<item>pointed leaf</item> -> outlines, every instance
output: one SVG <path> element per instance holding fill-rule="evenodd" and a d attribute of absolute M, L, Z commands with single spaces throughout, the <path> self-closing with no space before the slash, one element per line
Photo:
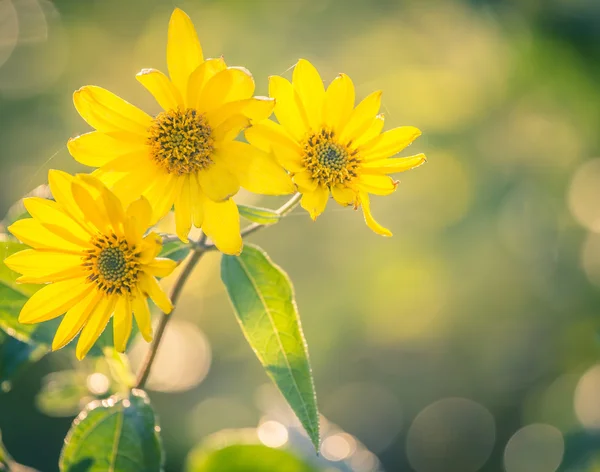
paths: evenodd
<path fill-rule="evenodd" d="M 282 218 L 279 214 L 273 210 L 262 208 L 250 206 L 242 205 L 238 205 L 238 209 L 241 216 L 253 222 L 263 225 L 271 225 L 276 223 Z"/>
<path fill-rule="evenodd" d="M 314 384 L 310 367 L 307 348 L 300 323 L 291 283 L 286 273 L 273 263 L 263 251 L 253 245 L 245 245 L 243 252 L 239 257 L 223 255 L 221 267 L 221 277 L 227 289 L 243 333 L 268 374 L 278 387 L 306 430 L 317 450 L 319 446 L 319 421 Z"/>
<path fill-rule="evenodd" d="M 123 472 L 161 472 L 163 460 L 159 435 L 154 413 L 145 392 L 134 389 L 127 398 L 113 396 L 106 400 L 91 402 L 76 418 L 65 440 L 59 463 L 60 472 L 104 472 L 108 471 Z"/>

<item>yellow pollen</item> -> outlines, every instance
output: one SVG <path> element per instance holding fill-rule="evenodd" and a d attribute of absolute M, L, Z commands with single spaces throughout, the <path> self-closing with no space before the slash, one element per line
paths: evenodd
<path fill-rule="evenodd" d="M 214 141 L 211 128 L 205 116 L 194 109 L 189 108 L 183 111 L 179 109 L 160 112 L 149 129 L 148 143 L 151 148 L 151 155 L 156 162 L 170 174 L 183 175 L 196 172 L 210 166 L 213 162 L 211 158 L 214 148 Z"/>
<path fill-rule="evenodd" d="M 359 159 L 356 150 L 351 150 L 346 146 L 339 143 L 334 139 L 334 132 L 326 129 L 321 129 L 319 132 L 309 135 L 302 144 L 304 153 L 303 158 L 303 162 L 307 170 L 312 174 L 312 178 L 318 182 L 321 186 L 326 186 L 330 188 L 338 184 L 346 184 L 357 176 L 357 170 L 359 163 Z"/>
<path fill-rule="evenodd" d="M 98 288 L 109 294 L 121 294 L 126 292 L 130 293 L 137 283 L 138 275 L 140 268 L 139 257 L 140 253 L 124 239 L 112 234 L 108 236 L 96 236 L 92 242 L 94 248 L 88 250 L 83 259 L 83 265 L 89 273 L 87 279 L 97 284 Z"/>

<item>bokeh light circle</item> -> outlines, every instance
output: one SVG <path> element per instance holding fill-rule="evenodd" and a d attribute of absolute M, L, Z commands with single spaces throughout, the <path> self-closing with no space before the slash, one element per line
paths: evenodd
<path fill-rule="evenodd" d="M 568 197 L 570 210 L 576 220 L 584 227 L 596 233 L 600 233 L 600 205 L 597 204 L 600 200 L 600 158 L 587 161 L 580 166 L 575 173 L 572 179 Z"/>
<path fill-rule="evenodd" d="M 563 457 L 564 451 L 564 440 L 560 431 L 555 427 L 545 424 L 532 424 L 522 428 L 513 435 L 507 444 L 504 454 L 504 463 L 506 472 L 555 472 L 559 467 Z"/>
<path fill-rule="evenodd" d="M 406 446 L 408 459 L 413 469 L 417 472 L 446 472 L 450 463 L 455 470 L 463 472 L 474 472 L 484 465 L 491 453 L 495 442 L 495 422 L 491 413 L 483 406 L 471 400 L 464 398 L 446 398 L 430 405 L 420 412 L 414 420 L 408 432 Z"/>
<path fill-rule="evenodd" d="M 588 429 L 600 429 L 600 403 L 598 400 L 600 397 L 600 363 L 586 371 L 579 381 L 576 388 L 574 398 L 574 406 L 576 415 L 581 425 Z"/>

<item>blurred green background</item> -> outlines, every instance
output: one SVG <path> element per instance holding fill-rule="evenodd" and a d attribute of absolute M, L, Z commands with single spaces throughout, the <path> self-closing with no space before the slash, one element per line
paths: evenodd
<path fill-rule="evenodd" d="M 193 17 L 207 58 L 223 54 L 229 65 L 244 65 L 254 73 L 258 94 L 266 94 L 268 74 L 290 75 L 289 69 L 300 56 L 313 61 L 327 83 L 343 70 L 353 78 L 359 98 L 382 88 L 386 128 L 413 124 L 424 132 L 409 150 L 428 154 L 428 164 L 401 176 L 401 184 L 394 196 L 373 199 L 375 217 L 395 233 L 392 239 L 371 234 L 358 213 L 331 204 L 315 224 L 299 209 L 283 222 L 252 237 L 292 278 L 309 347 L 325 432 L 321 456 L 317 459 L 242 337 L 219 278 L 219 256 L 212 253 L 203 260 L 186 290 L 155 367 L 149 393 L 160 418 L 169 472 L 183 470 L 191 448 L 253 440 L 284 449 L 323 471 L 508 472 L 600 471 L 600 346 L 599 341 L 600 271 L 600 3 L 596 0 L 402 0 L 181 1 L 141 0 L 0 0 L 0 213 L 46 178 L 47 169 L 85 170 L 71 159 L 64 144 L 68 138 L 89 130 L 72 106 L 71 93 L 86 83 L 104 86 L 152 113 L 159 109 L 134 76 L 143 67 L 165 68 L 166 31 L 171 10 L 178 5 Z M 45 472 L 57 471 L 58 454 L 81 397 L 106 394 L 109 380 L 91 360 L 81 364 L 59 352 L 30 367 L 0 394 L 0 427 L 5 445 L 17 461 Z M 239 200 L 276 208 L 279 199 L 261 199 L 245 194 Z M 130 357 L 135 366 L 147 347 L 137 343 Z M 72 385 L 72 399 L 59 386 Z"/>

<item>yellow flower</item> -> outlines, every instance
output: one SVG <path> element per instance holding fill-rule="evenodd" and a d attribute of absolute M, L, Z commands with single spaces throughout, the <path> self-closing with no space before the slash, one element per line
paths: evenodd
<path fill-rule="evenodd" d="M 368 226 L 379 235 L 391 236 L 391 232 L 377 223 L 371 215 L 369 193 L 377 195 L 389 195 L 395 190 L 398 183 L 386 174 L 409 170 L 422 164 L 426 160 L 423 154 L 400 158 L 388 158 L 401 151 L 421 134 L 416 127 L 404 126 L 381 133 L 384 122 L 383 115 L 379 115 L 381 92 L 373 92 L 354 108 L 355 94 L 353 83 L 348 76 L 341 74 L 325 89 L 319 74 L 312 64 L 302 58 L 294 68 L 292 82 L 278 76 L 270 76 L 269 95 L 276 100 L 274 112 L 279 124 L 269 120 L 256 123 L 245 132 L 247 140 L 258 148 L 267 151 L 272 150 L 280 164 L 293 175 L 293 180 L 302 194 L 301 206 L 309 212 L 313 220 L 324 211 L 330 194 L 340 205 L 353 205 L 356 210 L 361 205 Z"/>
<path fill-rule="evenodd" d="M 32 218 L 19 220 L 8 228 L 12 234 L 33 248 L 16 253 L 5 260 L 6 266 L 23 275 L 16 282 L 37 284 L 48 283 L 26 302 L 19 315 L 19 322 L 28 324 L 37 323 L 53 319 L 65 313 L 53 341 L 52 350 L 60 349 L 68 343 L 81 331 L 76 351 L 77 357 L 82 360 L 104 329 L 112 315 L 115 349 L 124 352 L 132 327 L 132 312 L 143 337 L 149 342 L 152 338 L 151 318 L 147 301 L 148 296 L 167 314 L 172 310 L 171 302 L 159 286 L 155 277 L 163 277 L 171 273 L 177 263 L 168 259 L 156 258 L 162 246 L 160 237 L 154 232 L 144 236 L 151 219 L 151 207 L 145 198 L 136 199 L 125 210 L 118 198 L 97 179 L 88 175 L 73 176 L 56 170 L 49 172 L 50 189 L 56 201 L 34 197 L 25 199 L 24 204 Z"/>
<path fill-rule="evenodd" d="M 269 155 L 246 143 L 234 141 L 239 132 L 250 125 L 250 120 L 266 119 L 271 113 L 275 102 L 267 97 L 253 97 L 255 85 L 251 74 L 245 68 L 227 67 L 222 58 L 204 60 L 201 46 L 190 18 L 181 10 L 175 8 L 169 24 L 167 50 L 167 61 L 170 78 L 156 69 L 145 69 L 137 74 L 138 81 L 152 94 L 164 111 L 153 117 L 106 90 L 95 86 L 86 86 L 74 93 L 76 111 L 96 130 L 68 141 L 68 148 L 76 160 L 86 165 L 100 168 L 94 173 L 127 203 L 142 194 L 148 199 L 153 209 L 152 223 L 169 213 L 174 204 L 177 234 L 185 242 L 192 225 L 202 228 L 222 252 L 238 255 L 242 247 L 238 209 L 231 197 L 236 194 L 241 186 L 252 192 L 273 195 L 291 193 L 295 190 L 289 176 Z"/>

